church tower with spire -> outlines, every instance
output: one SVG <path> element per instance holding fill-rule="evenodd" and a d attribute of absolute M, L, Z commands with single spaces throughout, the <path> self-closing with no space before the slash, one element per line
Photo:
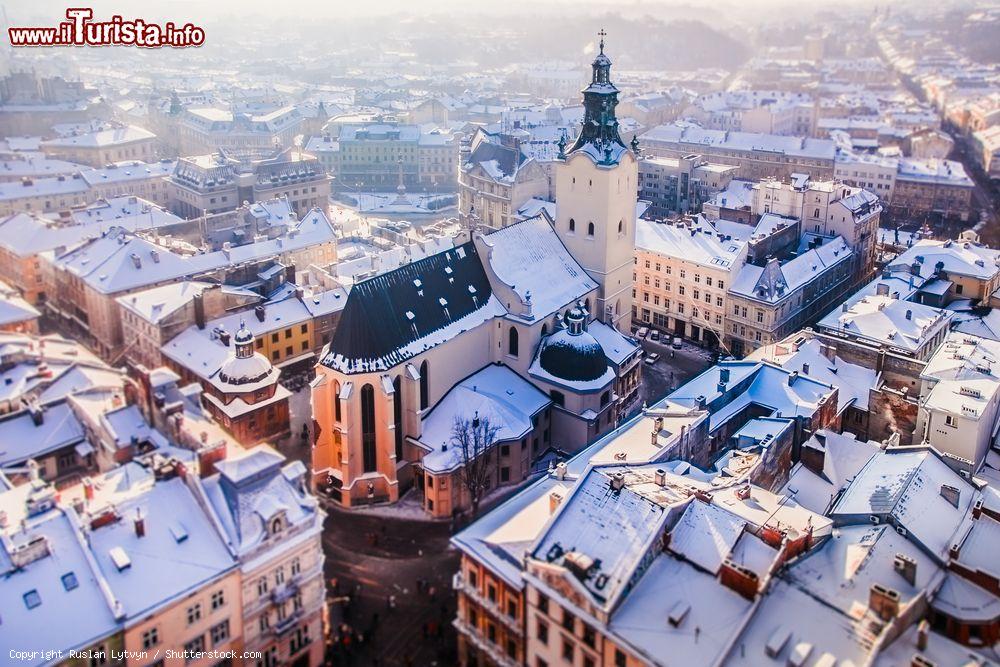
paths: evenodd
<path fill-rule="evenodd" d="M 625 331 L 629 328 L 632 305 L 632 278 L 635 249 L 635 228 L 638 180 L 637 143 L 635 139 L 628 146 L 620 137 L 616 109 L 619 91 L 610 80 L 611 59 L 604 52 L 605 31 L 601 30 L 599 52 L 592 64 L 592 81 L 583 91 L 584 118 L 579 136 L 570 148 L 560 145 L 559 159 L 556 165 L 556 231 L 574 257 L 600 285 L 594 317 Z"/>

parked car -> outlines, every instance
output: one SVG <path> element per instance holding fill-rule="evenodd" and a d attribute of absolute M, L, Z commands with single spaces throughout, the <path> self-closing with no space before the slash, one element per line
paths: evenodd
<path fill-rule="evenodd" d="M 644 338 L 648 335 L 649 331 L 650 330 L 646 327 L 643 327 L 639 328 L 636 334 L 639 339 Z"/>
<path fill-rule="evenodd" d="M 649 335 L 649 339 L 653 341 L 659 341 L 660 339 L 660 332 L 656 330 L 652 330 Z"/>
<path fill-rule="evenodd" d="M 677 336 L 674 336 L 672 340 L 672 348 L 677 349 L 681 349 L 682 345 L 682 338 Z"/>
<path fill-rule="evenodd" d="M 660 353 L 652 352 L 645 355 L 644 362 L 649 365 L 653 365 L 656 364 L 660 357 Z"/>

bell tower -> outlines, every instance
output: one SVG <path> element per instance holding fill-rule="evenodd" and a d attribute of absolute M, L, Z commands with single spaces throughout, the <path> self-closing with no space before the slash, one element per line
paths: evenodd
<path fill-rule="evenodd" d="M 610 79 L 611 60 L 604 52 L 605 31 L 601 30 L 599 52 L 592 64 L 592 81 L 583 91 L 584 118 L 579 136 L 569 149 L 561 142 L 556 171 L 556 231 L 573 256 L 599 284 L 598 303 L 593 315 L 608 324 L 627 331 L 631 319 L 633 262 L 635 251 L 635 227 L 638 183 L 637 142 L 634 137 L 629 146 L 621 139 L 615 110 L 618 103 L 618 90 Z"/>

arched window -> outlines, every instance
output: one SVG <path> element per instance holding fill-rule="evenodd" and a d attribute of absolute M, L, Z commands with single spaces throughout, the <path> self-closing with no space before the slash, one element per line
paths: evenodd
<path fill-rule="evenodd" d="M 515 327 L 511 326 L 509 330 L 508 343 L 508 354 L 512 356 L 518 356 L 519 338 L 518 332 Z"/>
<path fill-rule="evenodd" d="M 429 368 L 426 360 L 422 362 L 420 369 L 420 384 L 419 388 L 420 398 L 420 406 L 421 410 L 426 409 L 429 404 Z"/>
<path fill-rule="evenodd" d="M 588 228 L 587 232 L 588 236 L 593 237 L 595 233 L 595 226 L 593 222 L 589 222 L 591 223 L 588 223 Z"/>
<path fill-rule="evenodd" d="M 574 233 L 575 229 L 575 220 L 572 218 L 570 218 L 569 223 L 569 231 Z"/>
<path fill-rule="evenodd" d="M 270 529 L 270 533 L 273 535 L 277 534 L 281 532 L 283 526 L 281 517 L 279 516 L 272 520 Z"/>
<path fill-rule="evenodd" d="M 362 453 L 364 472 L 375 472 L 377 467 L 376 446 L 374 393 L 372 384 L 365 384 L 362 388 L 360 393 L 361 409 Z"/>
<path fill-rule="evenodd" d="M 541 337 L 545 337 L 546 336 L 548 332 L 548 328 L 547 324 L 543 324 L 541 330 Z"/>
<path fill-rule="evenodd" d="M 585 300 L 584 305 L 585 309 L 587 313 L 588 314 L 592 313 L 590 304 L 589 297 Z"/>
<path fill-rule="evenodd" d="M 618 233 L 623 235 L 624 231 L 624 224 L 623 220 L 620 220 L 618 227 Z"/>
<path fill-rule="evenodd" d="M 393 382 L 394 396 L 394 425 L 395 447 L 395 453 L 397 464 L 403 460 L 403 429 L 402 422 L 403 398 L 401 388 L 401 378 L 397 375 Z"/>
<path fill-rule="evenodd" d="M 335 421 L 339 422 L 342 421 L 342 405 L 340 396 L 341 388 L 340 383 L 335 381 L 334 384 L 334 399 Z"/>

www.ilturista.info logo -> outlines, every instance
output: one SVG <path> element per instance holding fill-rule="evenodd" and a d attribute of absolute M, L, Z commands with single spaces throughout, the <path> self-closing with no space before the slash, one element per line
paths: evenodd
<path fill-rule="evenodd" d="M 169 21 L 163 24 L 152 23 L 139 19 L 126 20 L 118 14 L 105 21 L 93 21 L 93 10 L 89 8 L 68 8 L 65 13 L 67 20 L 53 27 L 12 27 L 8 29 L 11 45 L 17 47 L 71 46 L 135 46 L 147 48 L 173 47 L 178 48 L 202 46 L 205 39 L 205 30 L 190 23 L 181 26 Z"/>

